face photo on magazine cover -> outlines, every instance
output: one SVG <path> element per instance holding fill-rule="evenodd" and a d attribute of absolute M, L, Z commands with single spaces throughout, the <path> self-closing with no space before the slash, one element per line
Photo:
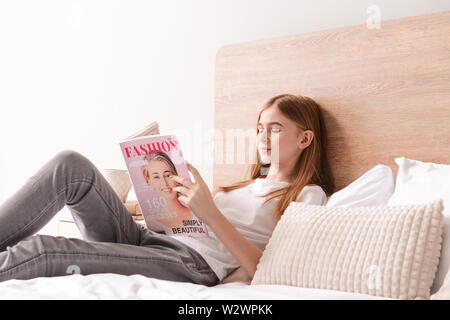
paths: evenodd
<path fill-rule="evenodd" d="M 166 226 L 170 228 L 179 224 L 180 219 L 192 219 L 193 212 L 189 208 L 179 201 L 178 196 L 178 192 L 172 190 L 178 183 L 168 178 L 171 175 L 178 175 L 177 169 L 167 153 L 161 152 L 149 153 L 144 157 L 144 164 L 142 168 L 142 173 L 148 186 L 156 192 L 159 197 L 159 201 L 153 204 L 156 208 L 155 218 Z"/>

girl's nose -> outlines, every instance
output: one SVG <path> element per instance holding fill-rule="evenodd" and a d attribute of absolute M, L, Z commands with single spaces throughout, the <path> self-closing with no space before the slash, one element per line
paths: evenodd
<path fill-rule="evenodd" d="M 268 133 L 267 129 L 264 129 L 262 132 L 261 136 L 263 140 L 270 138 Z"/>

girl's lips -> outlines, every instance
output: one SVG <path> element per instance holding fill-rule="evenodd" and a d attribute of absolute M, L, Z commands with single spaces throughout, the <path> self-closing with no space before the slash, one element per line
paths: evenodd
<path fill-rule="evenodd" d="M 166 192 L 168 193 L 172 191 L 172 188 L 164 188 L 162 189 L 161 190 L 161 191 Z"/>

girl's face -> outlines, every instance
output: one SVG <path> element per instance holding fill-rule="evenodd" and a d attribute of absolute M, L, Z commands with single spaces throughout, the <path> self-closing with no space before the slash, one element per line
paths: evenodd
<path fill-rule="evenodd" d="M 276 106 L 271 106 L 262 112 L 260 118 L 258 125 L 258 133 L 256 139 L 256 143 L 258 147 L 258 151 L 262 162 L 266 164 L 272 164 L 277 163 L 281 166 L 289 163 L 296 162 L 303 149 L 309 145 L 312 139 L 312 131 L 308 130 L 304 131 L 299 128 L 296 123 L 283 115 Z"/>
<path fill-rule="evenodd" d="M 177 192 L 172 190 L 173 187 L 177 186 L 177 182 L 170 179 L 169 178 L 170 175 L 174 175 L 176 174 L 171 167 L 166 161 L 161 161 L 153 160 L 149 162 L 147 174 L 148 174 L 148 183 L 159 195 L 167 200 L 172 200 L 177 198 Z"/>

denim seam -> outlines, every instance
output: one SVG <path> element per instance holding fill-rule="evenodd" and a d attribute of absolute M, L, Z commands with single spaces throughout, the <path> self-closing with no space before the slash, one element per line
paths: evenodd
<path fill-rule="evenodd" d="M 191 265 L 183 263 L 178 261 L 174 261 L 165 259 L 161 259 L 149 257 L 144 257 L 128 256 L 109 254 L 104 254 L 80 252 L 46 252 L 44 253 L 40 253 L 4 270 L 0 270 L 0 275 L 3 275 L 16 269 L 22 267 L 26 264 L 30 262 L 44 258 L 46 261 L 45 274 L 48 275 L 48 269 L 47 265 L 49 265 L 48 260 L 48 256 L 62 256 L 77 255 L 94 256 L 108 258 L 125 260 L 129 259 L 140 260 L 146 260 L 158 262 L 177 264 L 181 266 L 184 266 L 192 270 L 193 268 L 197 272 L 201 274 L 215 274 L 210 268 L 206 269 L 202 268 L 198 269 L 195 264 L 191 266 Z"/>
<path fill-rule="evenodd" d="M 160 262 L 167 262 L 182 265 L 187 267 L 191 269 L 194 268 L 197 272 L 202 273 L 211 273 L 213 270 L 208 267 L 202 268 L 198 268 L 198 266 L 195 262 L 191 263 L 187 263 L 165 259 L 150 257 L 152 256 L 144 257 L 134 256 L 130 256 L 114 254 L 108 254 L 88 253 L 80 251 L 62 252 L 54 251 L 48 252 L 43 253 L 48 256 L 54 255 L 55 256 L 62 255 L 60 256 L 69 255 L 78 255 L 95 256 L 109 258 L 126 260 L 127 259 L 144 260 Z"/>
<path fill-rule="evenodd" d="M 150 256 L 149 257 L 131 256 L 116 254 L 106 254 L 102 253 L 100 254 L 95 252 L 89 253 L 91 252 L 76 251 L 72 251 L 68 252 L 64 251 L 45 251 L 47 252 L 41 254 L 52 255 L 79 255 L 94 256 L 110 258 L 129 259 L 144 260 L 165 261 L 181 264 L 184 264 L 180 262 L 167 259 L 155 259 Z"/>
<path fill-rule="evenodd" d="M 101 255 L 93 253 L 88 253 L 78 252 L 76 253 L 72 252 L 68 253 L 66 252 L 62 253 L 56 252 L 46 253 L 42 253 L 36 256 L 34 256 L 4 270 L 0 271 L 0 275 L 13 271 L 14 269 L 22 267 L 23 265 L 36 260 L 43 258 L 47 261 L 45 271 L 45 275 L 48 276 L 48 269 L 47 265 L 49 265 L 48 260 L 48 256 L 67 256 L 74 255 L 95 256 L 110 259 L 115 259 L 126 260 L 131 259 L 138 260 L 153 261 L 161 263 L 165 263 L 176 264 L 182 266 L 189 267 L 187 268 L 192 269 L 190 266 L 184 263 L 177 261 L 147 257 L 135 257 L 125 256 L 117 255 L 119 256 L 111 255 Z"/>
<path fill-rule="evenodd" d="M 11 271 L 14 269 L 19 268 L 25 264 L 26 264 L 35 260 L 42 258 L 44 256 L 41 254 L 37 254 L 39 255 L 33 256 L 25 260 L 20 262 L 20 263 L 10 267 L 4 270 L 2 270 L 0 271 L 0 275 L 2 275 Z M 46 271 L 47 273 L 47 270 Z"/>
<path fill-rule="evenodd" d="M 190 263 L 186 263 L 178 261 L 175 261 L 167 259 L 156 258 L 149 256 L 145 257 L 135 256 L 131 256 L 116 254 L 106 254 L 102 253 L 102 254 L 79 251 L 64 252 L 64 251 L 47 251 L 42 254 L 49 255 L 78 255 L 95 256 L 109 258 L 126 259 L 145 260 L 161 262 L 168 262 L 186 266 L 190 268 L 192 267 L 197 271 L 201 273 L 207 273 L 213 271 L 209 266 L 201 268 L 194 262 Z"/>

